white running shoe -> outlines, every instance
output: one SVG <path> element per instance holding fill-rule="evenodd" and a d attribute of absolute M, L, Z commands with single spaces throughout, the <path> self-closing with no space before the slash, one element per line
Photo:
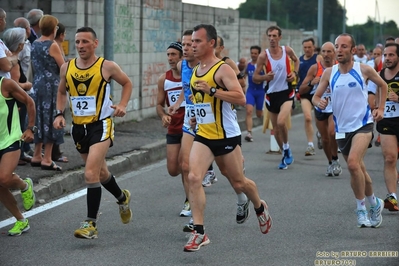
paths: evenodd
<path fill-rule="evenodd" d="M 191 217 L 191 210 L 189 201 L 185 201 L 183 207 L 182 211 L 180 212 L 180 216 L 183 217 Z"/>
<path fill-rule="evenodd" d="M 366 227 L 371 227 L 371 223 L 368 217 L 368 214 L 366 210 L 358 210 L 356 211 L 357 215 L 357 225 L 359 228 Z"/>
<path fill-rule="evenodd" d="M 333 169 L 332 164 L 330 165 L 328 165 L 325 175 L 326 176 L 333 176 Z"/>
<path fill-rule="evenodd" d="M 371 227 L 376 228 L 377 228 L 381 225 L 382 221 L 382 216 L 381 214 L 384 207 L 384 201 L 381 199 L 376 197 L 377 205 L 373 207 L 370 207 L 370 212 L 369 210 L 370 215 L 370 219 Z"/>
<path fill-rule="evenodd" d="M 208 170 L 203 180 L 202 185 L 204 187 L 208 187 L 217 182 L 218 181 L 214 171 L 212 170 L 209 171 Z"/>
<path fill-rule="evenodd" d="M 315 155 L 315 150 L 313 146 L 309 145 L 306 150 L 305 152 L 305 156 L 311 156 Z"/>
<path fill-rule="evenodd" d="M 341 165 L 340 165 L 338 160 L 332 160 L 332 172 L 334 176 L 338 176 L 342 174 L 342 169 Z"/>

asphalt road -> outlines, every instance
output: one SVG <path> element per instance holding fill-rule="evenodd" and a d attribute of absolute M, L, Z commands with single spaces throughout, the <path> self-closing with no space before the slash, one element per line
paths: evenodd
<path fill-rule="evenodd" d="M 118 178 L 121 187 L 129 189 L 132 194 L 133 221 L 127 225 L 121 224 L 115 199 L 104 189 L 100 210 L 101 214 L 98 223 L 99 238 L 92 240 L 75 239 L 72 234 L 86 215 L 86 198 L 81 196 L 71 200 L 59 199 L 65 203 L 29 217 L 31 228 L 29 232 L 18 237 L 10 237 L 5 234 L 11 225 L 3 227 L 6 221 L 0 221 L 0 265 L 194 265 L 324 265 L 365 265 L 399 265 L 399 214 L 383 210 L 383 224 L 377 229 L 356 227 L 355 200 L 350 187 L 348 170 L 342 158 L 343 174 L 339 177 L 325 177 L 326 163 L 324 153 L 318 149 L 315 156 L 305 157 L 306 141 L 303 129 L 303 116 L 294 116 L 289 134 L 295 161 L 287 170 L 277 170 L 281 155 L 270 155 L 265 153 L 269 148 L 269 134 L 263 135 L 260 128 L 253 131 L 254 143 L 243 142 L 243 153 L 245 157 L 246 175 L 257 183 L 261 197 L 267 200 L 274 223 L 270 232 L 266 236 L 260 233 L 255 214 L 251 206 L 252 213 L 247 222 L 241 225 L 235 223 L 236 197 L 227 180 L 218 173 L 218 182 L 206 189 L 207 201 L 205 224 L 211 243 L 194 253 L 182 252 L 187 239 L 181 227 L 189 220 L 178 216 L 184 199 L 180 178 L 169 177 L 166 171 L 165 160 L 126 174 Z M 373 180 L 376 195 L 385 198 L 386 190 L 382 174 L 383 161 L 379 147 L 372 147 L 366 155 L 366 165 Z M 58 205 L 58 201 L 44 206 Z M 373 253 L 379 250 L 386 253 Z M 41 211 L 42 207 L 33 210 Z"/>

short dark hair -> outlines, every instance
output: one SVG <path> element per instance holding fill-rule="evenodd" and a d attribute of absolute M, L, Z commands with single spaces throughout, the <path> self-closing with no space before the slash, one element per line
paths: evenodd
<path fill-rule="evenodd" d="M 276 25 L 272 25 L 274 26 L 269 26 L 271 27 L 267 28 L 266 33 L 267 35 L 269 31 L 277 30 L 278 31 L 278 35 L 281 36 L 282 32 L 281 28 Z"/>
<path fill-rule="evenodd" d="M 192 29 L 188 29 L 190 30 L 186 30 L 183 32 L 183 36 L 185 36 L 192 35 L 193 31 Z"/>
<path fill-rule="evenodd" d="M 338 34 L 337 38 L 343 36 L 349 36 L 351 40 L 351 48 L 355 48 L 356 47 L 356 43 L 354 38 L 353 35 L 352 35 L 348 33 L 343 33 L 339 35 Z"/>
<path fill-rule="evenodd" d="M 314 38 L 310 37 L 311 38 L 307 38 L 302 41 L 302 45 L 303 44 L 306 42 L 310 42 L 308 41 L 312 42 L 313 45 L 315 45 L 315 43 Z"/>
<path fill-rule="evenodd" d="M 250 52 L 253 48 L 254 49 L 258 50 L 259 54 L 261 53 L 261 47 L 257 45 L 254 45 L 250 47 Z"/>
<path fill-rule="evenodd" d="M 62 23 L 58 23 L 58 30 L 57 30 L 55 38 L 57 38 L 62 34 L 64 34 L 66 29 L 64 25 Z"/>
<path fill-rule="evenodd" d="M 224 46 L 224 39 L 220 36 L 218 35 L 217 37 L 220 41 L 220 46 Z"/>
<path fill-rule="evenodd" d="M 197 31 L 201 29 L 203 29 L 206 31 L 207 35 L 207 40 L 208 42 L 212 40 L 216 41 L 215 42 L 214 47 L 218 46 L 217 45 L 217 37 L 218 37 L 216 29 L 213 25 L 207 24 L 199 24 L 193 28 L 193 31 Z"/>
<path fill-rule="evenodd" d="M 386 38 L 385 41 L 385 42 L 390 41 L 395 41 L 395 38 L 391 36 L 390 36 Z"/>
<path fill-rule="evenodd" d="M 396 53 L 399 58 L 399 44 L 395 43 L 389 43 L 385 45 L 385 48 L 393 46 L 397 47 L 396 48 Z"/>
<path fill-rule="evenodd" d="M 78 28 L 76 32 L 77 33 L 84 32 L 88 32 L 92 33 L 94 39 L 98 39 L 97 38 L 96 32 L 93 29 L 93 28 L 85 26 L 84 27 Z"/>

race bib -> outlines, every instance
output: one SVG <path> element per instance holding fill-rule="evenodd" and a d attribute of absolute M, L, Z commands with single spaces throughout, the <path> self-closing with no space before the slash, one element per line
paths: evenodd
<path fill-rule="evenodd" d="M 174 105 L 177 101 L 181 93 L 181 90 L 169 90 L 171 91 L 167 91 L 168 97 L 169 102 L 170 106 Z M 179 107 L 185 107 L 186 104 L 184 100 Z"/>
<path fill-rule="evenodd" d="M 399 117 L 399 103 L 398 103 L 391 101 L 387 101 L 385 105 L 384 118 L 388 118 Z"/>
<path fill-rule="evenodd" d="M 345 138 L 345 133 L 336 132 L 335 136 L 336 140 L 343 139 Z"/>
<path fill-rule="evenodd" d="M 71 96 L 70 99 L 72 107 L 73 115 L 76 116 L 95 116 L 96 114 L 96 101 L 95 96 Z"/>
<path fill-rule="evenodd" d="M 190 119 L 191 118 L 195 117 L 195 107 L 196 106 L 187 104 L 185 107 L 186 115 L 186 117 Z"/>
<path fill-rule="evenodd" d="M 210 103 L 203 103 L 199 104 L 195 104 L 195 112 L 197 124 L 207 124 L 214 123 L 215 121 L 214 116 L 211 105 Z"/>

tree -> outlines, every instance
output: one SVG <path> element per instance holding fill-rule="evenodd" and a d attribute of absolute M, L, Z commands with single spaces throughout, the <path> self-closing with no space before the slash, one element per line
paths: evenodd
<path fill-rule="evenodd" d="M 280 27 L 287 28 L 310 30 L 317 29 L 318 4 L 318 0 L 309 0 L 305 1 L 301 0 L 270 0 L 271 12 L 270 11 L 272 21 L 276 21 Z M 343 7 L 339 4 L 338 0 L 324 0 L 323 29 L 323 41 L 330 40 L 330 34 L 333 33 L 337 34 L 342 31 L 343 15 Z M 263 20 L 267 19 L 267 0 L 248 0 L 241 4 L 238 9 L 240 13 L 240 18 L 249 18 Z"/>

